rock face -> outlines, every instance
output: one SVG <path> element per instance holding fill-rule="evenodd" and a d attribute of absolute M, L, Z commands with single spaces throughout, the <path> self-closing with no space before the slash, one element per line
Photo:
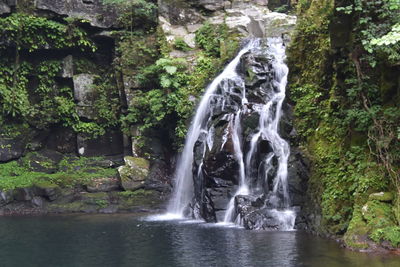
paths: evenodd
<path fill-rule="evenodd" d="M 148 161 L 142 158 L 137 158 L 128 156 L 124 158 L 125 162 L 125 166 L 118 167 L 118 170 L 121 182 L 122 187 L 126 190 L 136 190 L 144 187 L 147 178 L 149 173 L 149 168 L 150 166 Z"/>
<path fill-rule="evenodd" d="M 80 156 L 85 156 L 89 157 L 96 156 L 106 156 L 119 155 L 123 154 L 123 138 L 122 133 L 118 130 L 108 130 L 105 134 L 96 138 L 89 138 L 84 134 L 78 134 L 77 139 L 77 144 L 78 152 Z"/>
<path fill-rule="evenodd" d="M 268 0 L 259 0 L 255 1 L 249 0 L 235 0 L 231 1 L 215 0 L 187 1 L 189 2 L 159 0 L 159 21 L 168 41 L 172 44 L 178 38 L 182 38 L 189 47 L 194 47 L 194 32 L 202 26 L 207 21 L 213 24 L 217 24 L 226 23 L 230 31 L 238 34 L 243 37 L 267 37 L 287 35 L 293 30 L 296 22 L 296 17 L 270 11 L 267 7 Z M 199 11 L 199 7 L 209 12 L 213 12 L 211 16 L 204 15 Z"/>
<path fill-rule="evenodd" d="M 109 28 L 115 26 L 117 21 L 118 13 L 116 9 L 110 5 L 104 5 L 101 0 L 70 0 L 66 1 L 62 0 L 38 0 L 34 2 L 38 10 L 51 11 L 61 15 L 66 15 L 74 18 L 88 20 L 92 26 L 103 28 Z"/>
<path fill-rule="evenodd" d="M 88 74 L 81 74 L 73 76 L 74 92 L 74 97 L 78 104 L 77 109 L 78 115 L 83 118 L 89 119 L 93 119 L 95 115 L 92 106 L 94 99 L 95 99 L 94 94 L 94 75 Z"/>
<path fill-rule="evenodd" d="M 7 5 L 7 1 L 1 0 L 0 3 L 0 15 L 5 14 L 7 14 L 11 12 L 11 10 L 8 4 Z"/>
<path fill-rule="evenodd" d="M 23 138 L 17 137 L 13 138 L 1 137 L 0 135 L 0 162 L 6 162 L 11 160 L 20 158 L 23 154 L 25 150 L 26 143 Z"/>

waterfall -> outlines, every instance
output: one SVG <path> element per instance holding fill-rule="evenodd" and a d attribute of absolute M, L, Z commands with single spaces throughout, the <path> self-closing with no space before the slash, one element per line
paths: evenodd
<path fill-rule="evenodd" d="M 275 76 L 273 82 L 276 89 L 268 102 L 262 106 L 259 119 L 258 130 L 251 138 L 250 147 L 246 157 L 245 168 L 250 171 L 252 167 L 252 160 L 257 152 L 256 146 L 261 136 L 270 142 L 272 146 L 273 152 L 267 155 L 264 160 L 265 168 L 265 177 L 268 177 L 268 173 L 272 168 L 272 159 L 275 155 L 278 160 L 278 168 L 274 183 L 273 190 L 269 199 L 274 215 L 282 222 L 284 230 L 289 230 L 293 228 L 294 224 L 294 213 L 288 210 L 290 203 L 287 181 L 287 164 L 290 152 L 289 144 L 285 140 L 280 137 L 278 128 L 282 110 L 282 104 L 285 98 L 285 92 L 287 83 L 287 79 L 289 70 L 284 61 L 286 57 L 285 48 L 282 41 L 278 38 L 268 38 L 268 49 L 267 53 L 273 57 L 272 66 L 275 72 Z M 239 189 L 229 203 L 224 220 L 224 223 L 231 222 L 234 210 L 234 198 L 238 195 L 247 195 L 247 190 L 243 190 L 248 187 L 248 178 L 245 183 L 239 187 Z M 286 208 L 280 212 L 277 208 Z M 258 191 L 260 188 L 254 188 L 253 191 Z M 281 192 L 283 198 L 278 197 Z M 251 176 L 248 172 L 247 176 Z"/>
<path fill-rule="evenodd" d="M 228 65 L 224 70 L 208 87 L 197 109 L 189 130 L 187 136 L 182 154 L 178 160 L 177 167 L 174 177 L 175 177 L 175 184 L 172 198 L 168 208 L 168 212 L 177 216 L 178 217 L 183 217 L 184 208 L 191 202 L 193 195 L 193 177 L 192 173 L 193 157 L 193 151 L 195 143 L 199 137 L 203 129 L 204 132 L 205 123 L 209 118 L 211 113 L 210 106 L 211 99 L 215 96 L 215 92 L 222 81 L 229 79 L 237 78 L 236 69 L 240 61 L 241 56 L 254 47 L 258 40 L 253 40 L 248 43 Z"/>
<path fill-rule="evenodd" d="M 249 42 L 228 65 L 220 75 L 210 84 L 200 102 L 188 133 L 183 151 L 177 165 L 173 195 L 167 212 L 179 218 L 183 218 L 188 207 L 194 209 L 197 203 L 197 210 L 192 217 L 206 217 L 215 218 L 211 195 L 204 189 L 211 180 L 215 182 L 219 179 L 236 181 L 237 188 L 231 196 L 224 210 L 223 223 L 230 223 L 235 222 L 241 224 L 246 221 L 253 224 L 255 228 L 264 228 L 261 221 L 269 221 L 272 228 L 280 230 L 290 230 L 294 228 L 295 214 L 290 207 L 290 198 L 288 188 L 288 160 L 290 153 L 289 144 L 278 134 L 289 69 L 285 63 L 286 55 L 282 38 L 268 38 L 267 40 L 255 39 Z M 206 159 L 207 155 L 212 154 L 216 150 L 224 151 L 223 155 L 231 153 L 234 164 L 230 167 L 236 174 L 232 176 L 219 174 L 220 167 L 215 174 L 210 174 L 210 163 Z M 261 59 L 256 58 L 253 68 L 259 73 L 249 74 L 243 69 L 239 71 L 244 57 L 254 55 L 262 55 Z M 258 116 L 258 124 L 256 128 L 243 130 L 242 126 L 244 122 L 250 116 Z M 214 123 L 217 117 L 221 123 L 227 122 L 223 132 L 219 131 L 221 142 L 216 141 L 219 123 Z M 261 76 L 256 83 L 249 85 L 249 80 L 255 75 Z M 254 213 L 260 214 L 263 219 L 254 220 Z M 195 160 L 195 151 L 200 151 L 198 155 Z M 253 202 L 261 203 L 255 208 Z M 210 158 L 215 161 L 216 155 Z M 201 156 L 200 162 L 195 161 Z M 264 146 L 263 151 L 259 151 Z"/>

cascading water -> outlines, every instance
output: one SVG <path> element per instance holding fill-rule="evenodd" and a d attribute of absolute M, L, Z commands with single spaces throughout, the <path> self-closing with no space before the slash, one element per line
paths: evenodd
<path fill-rule="evenodd" d="M 216 97 L 215 92 L 224 80 L 237 78 L 236 69 L 240 61 L 241 56 L 255 46 L 257 42 L 253 40 L 248 43 L 228 65 L 224 70 L 208 87 L 197 109 L 186 139 L 184 149 L 178 162 L 175 174 L 175 183 L 173 197 L 168 208 L 168 212 L 178 217 L 183 217 L 184 210 L 193 198 L 193 177 L 192 173 L 193 157 L 193 148 L 202 131 L 206 131 L 209 135 L 211 133 L 205 129 L 206 123 L 212 114 L 212 110 L 210 108 L 210 103 L 212 99 Z M 224 100 L 220 103 L 224 106 Z"/>
<path fill-rule="evenodd" d="M 189 216 L 197 219 L 202 218 L 208 221 L 217 221 L 216 212 L 224 212 L 224 217 L 219 216 L 219 220 L 228 223 L 234 222 L 248 225 L 253 229 L 265 228 L 284 230 L 290 230 L 294 228 L 295 214 L 290 208 L 290 200 L 287 181 L 290 150 L 288 143 L 279 135 L 279 126 L 287 81 L 288 69 L 285 63 L 285 47 L 281 38 L 269 38 L 266 40 L 255 39 L 249 42 L 217 78 L 211 83 L 201 101 L 188 133 L 184 149 L 176 169 L 174 193 L 168 211 L 175 217 Z M 223 209 L 214 196 L 228 191 L 226 198 L 228 200 Z M 258 123 L 253 128 L 241 126 L 257 116 Z M 249 69 L 242 70 L 247 59 L 254 57 Z"/>
<path fill-rule="evenodd" d="M 264 177 L 268 178 L 268 172 L 273 168 L 271 159 L 275 156 L 278 162 L 278 168 L 274 182 L 273 189 L 269 196 L 269 202 L 272 213 L 281 224 L 281 229 L 286 230 L 293 229 L 295 217 L 295 213 L 288 209 L 290 202 L 287 183 L 287 164 L 290 152 L 289 144 L 279 136 L 278 128 L 282 110 L 282 104 L 285 98 L 285 91 L 287 83 L 288 68 L 284 61 L 286 57 L 285 48 L 282 41 L 278 38 L 268 38 L 268 49 L 267 53 L 273 57 L 272 62 L 272 67 L 275 73 L 273 84 L 274 90 L 267 103 L 258 107 L 260 114 L 258 126 L 258 130 L 251 138 L 249 151 L 247 153 L 245 164 L 247 178 L 236 193 L 229 203 L 224 220 L 225 223 L 232 221 L 234 209 L 234 198 L 238 195 L 247 195 L 248 183 L 251 177 L 252 162 L 257 152 L 257 145 L 261 139 L 269 141 L 272 148 L 272 152 L 266 155 L 264 160 L 260 163 L 264 165 L 265 172 Z M 251 193 L 257 193 L 260 189 L 258 184 L 256 187 L 252 188 Z M 280 195 L 284 196 L 281 199 Z"/>

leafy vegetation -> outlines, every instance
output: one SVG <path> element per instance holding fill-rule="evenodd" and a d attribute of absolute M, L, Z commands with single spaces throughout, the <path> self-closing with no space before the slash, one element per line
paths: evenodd
<path fill-rule="evenodd" d="M 157 19 L 157 6 L 154 1 L 142 0 L 102 0 L 103 3 L 107 5 L 113 5 L 118 7 L 120 16 L 119 17 L 119 22 L 125 29 L 129 29 L 130 32 L 133 33 L 135 29 L 140 27 L 141 30 L 148 30 L 154 27 L 156 23 Z"/>
<path fill-rule="evenodd" d="M 179 50 L 189 51 L 189 46 L 182 40 L 178 39 L 171 45 L 165 41 L 161 32 L 157 33 L 158 46 L 151 47 L 148 40 L 154 40 L 155 36 L 151 35 L 144 39 L 142 33 L 134 33 L 132 38 L 126 38 L 120 42 L 119 50 L 121 57 L 117 62 L 124 73 L 128 73 L 132 76 L 137 87 L 133 92 L 128 111 L 123 117 L 122 121 L 125 132 L 129 134 L 130 126 L 138 125 L 142 138 L 149 131 L 153 129 L 164 129 L 170 140 L 174 141 L 176 146 L 182 145 L 187 129 L 188 120 L 192 115 L 197 99 L 204 90 L 207 84 L 226 61 L 231 57 L 238 47 L 237 37 L 229 34 L 226 25 L 212 26 L 207 23 L 196 32 L 196 40 L 200 49 L 196 58 L 190 62 L 183 58 L 173 58 L 169 56 L 169 51 L 174 47 Z M 221 42 L 227 37 L 230 42 Z M 137 65 L 138 56 L 142 59 Z M 207 40 L 214 41 L 205 45 Z M 145 145 L 145 140 L 141 140 L 141 144 Z M 124 42 L 131 43 L 128 45 Z"/>
<path fill-rule="evenodd" d="M 106 168 L 91 166 L 93 162 L 101 160 L 101 158 L 77 158 L 73 160 L 63 159 L 56 167 L 60 169 L 60 171 L 51 174 L 40 172 L 30 170 L 29 166 L 21 164 L 16 161 L 13 161 L 8 163 L 0 164 L 0 190 L 5 191 L 20 188 L 30 187 L 36 184 L 57 185 L 63 187 L 72 187 L 76 185 L 85 185 L 95 178 L 114 177 L 117 175 L 116 170 L 111 168 Z M 46 162 L 42 162 L 41 164 L 46 164 Z"/>
<path fill-rule="evenodd" d="M 115 101 L 119 97 L 111 96 L 109 88 L 113 88 L 112 77 L 108 74 L 99 76 L 95 83 L 94 93 L 98 96 L 94 105 L 96 115 L 93 122 L 82 122 L 78 115 L 72 89 L 57 81 L 61 77 L 62 63 L 60 59 L 53 59 L 36 62 L 30 61 L 30 54 L 42 49 L 78 49 L 91 52 L 96 50 L 96 46 L 88 37 L 87 33 L 77 26 L 80 20 L 65 19 L 65 23 L 56 22 L 45 18 L 25 14 L 15 13 L 7 17 L 0 19 L 0 44 L 0 55 L 4 58 L 0 64 L 0 110 L 2 117 L 0 124 L 3 128 L 11 122 L 26 123 L 38 129 L 46 129 L 55 124 L 61 124 L 67 127 L 71 127 L 78 132 L 84 132 L 94 136 L 103 134 L 105 128 L 113 126 L 119 121 L 116 117 L 119 108 Z"/>
<path fill-rule="evenodd" d="M 293 42 L 289 50 L 289 59 L 292 66 L 290 95 L 295 104 L 296 124 L 301 140 L 314 162 L 309 190 L 321 207 L 323 216 L 322 229 L 330 234 L 343 234 L 347 232 L 345 240 L 349 246 L 366 246 L 353 238 L 357 235 L 368 235 L 376 241 L 380 239 L 390 240 L 395 247 L 399 243 L 393 239 L 396 234 L 387 237 L 380 234 L 386 226 L 395 229 L 400 222 L 399 217 L 390 225 L 382 226 L 372 224 L 366 227 L 365 218 L 359 214 L 371 193 L 385 191 L 394 191 L 398 200 L 400 193 L 400 179 L 399 175 L 400 157 L 400 141 L 398 134 L 398 125 L 400 114 L 398 86 L 396 66 L 399 61 L 399 44 L 396 40 L 396 27 L 400 19 L 398 15 L 399 3 L 395 1 L 334 1 L 330 0 L 316 1 L 300 0 L 297 6 L 298 12 L 301 16 Z M 399 208 L 395 199 L 392 204 L 394 215 Z"/>

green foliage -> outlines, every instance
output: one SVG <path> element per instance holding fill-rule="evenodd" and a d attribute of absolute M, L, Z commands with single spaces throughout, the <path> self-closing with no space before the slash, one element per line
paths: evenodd
<path fill-rule="evenodd" d="M 183 39 L 184 38 L 176 38 L 174 42 L 174 47 L 178 50 L 180 50 L 186 52 L 191 50 L 191 49 L 186 43 Z"/>
<path fill-rule="evenodd" d="M 125 34 L 120 37 L 118 43 L 116 50 L 119 56 L 116 61 L 116 68 L 126 75 L 130 75 L 134 76 L 142 68 L 150 65 L 155 62 L 159 55 L 157 44 L 156 36 L 154 34 L 144 35 L 140 32 L 136 32 L 132 34 Z"/>
<path fill-rule="evenodd" d="M 59 49 L 71 47 L 79 47 L 83 50 L 89 49 L 94 51 L 96 48 L 92 42 L 88 38 L 86 32 L 79 28 L 72 22 L 67 25 L 41 17 L 17 13 L 16 13 L 4 18 L 0 18 L 0 38 L 1 42 L 0 48 L 4 48 L 6 44 L 14 44 L 18 50 L 23 49 L 28 49 L 30 52 L 48 47 Z"/>
<path fill-rule="evenodd" d="M 283 5 L 274 9 L 274 12 L 285 13 L 287 13 L 289 11 L 290 7 L 287 5 Z"/>
<path fill-rule="evenodd" d="M 201 28 L 196 31 L 196 35 L 195 40 L 197 44 L 200 48 L 204 49 L 207 55 L 215 57 L 221 57 L 221 43 L 226 42 L 229 36 L 228 28 L 226 24 L 222 24 L 214 25 L 208 22 L 206 22 Z"/>
<path fill-rule="evenodd" d="M 371 239 L 378 243 L 384 240 L 386 240 L 390 242 L 392 246 L 396 248 L 399 247 L 400 243 L 400 227 L 396 226 L 389 226 L 389 227 L 377 229 L 370 235 Z"/>
<path fill-rule="evenodd" d="M 148 29 L 153 28 L 157 20 L 157 5 L 151 1 L 143 0 L 102 0 L 104 4 L 109 5 L 113 5 L 117 6 L 120 14 L 119 21 L 126 29 L 129 29 L 132 33 L 136 27 L 140 27 L 142 29 Z"/>
<path fill-rule="evenodd" d="M 112 74 L 106 73 L 93 65 L 91 61 L 85 59 L 77 60 L 75 67 L 76 73 L 84 72 L 89 73 L 94 72 L 103 74 L 95 81 L 94 90 L 96 100 L 93 104 L 96 116 L 92 122 L 82 122 L 77 113 L 77 109 L 72 90 L 58 81 L 62 68 L 61 60 L 46 60 L 32 63 L 26 52 L 31 53 L 41 49 L 61 49 L 72 48 L 84 51 L 93 51 L 97 48 L 89 39 L 86 32 L 77 26 L 82 20 L 66 18 L 65 24 L 37 16 L 15 13 L 7 17 L 0 19 L 0 50 L 0 54 L 3 59 L 0 65 L 0 113 L 5 124 L 12 121 L 20 123 L 27 123 L 38 129 L 45 129 L 55 124 L 61 124 L 66 127 L 72 127 L 75 131 L 87 133 L 93 137 L 103 134 L 106 128 L 116 126 L 119 121 L 118 115 L 119 110 L 117 90 L 112 90 L 117 86 L 111 81 L 115 80 Z M 14 52 L 9 48 L 14 46 Z"/>
<path fill-rule="evenodd" d="M 185 101 L 186 99 L 178 96 L 183 92 L 187 84 L 188 77 L 186 72 L 187 68 L 186 62 L 182 59 L 165 58 L 161 58 L 153 65 L 143 68 L 137 77 L 138 82 L 145 88 L 152 88 L 153 86 L 161 89 L 152 89 L 145 92 L 141 91 L 137 91 L 132 101 L 132 106 L 129 111 L 128 115 L 123 119 L 126 126 L 133 124 L 142 123 L 141 128 L 142 131 L 156 126 L 160 127 L 163 123 L 168 122 L 167 118 L 168 118 L 181 111 L 176 108 L 178 106 L 176 101 Z"/>
<path fill-rule="evenodd" d="M 297 7 L 300 18 L 289 52 L 289 63 L 291 67 L 290 86 L 290 97 L 295 103 L 296 126 L 302 143 L 313 161 L 312 171 L 309 186 L 309 193 L 322 209 L 322 230 L 332 234 L 343 234 L 348 232 L 345 237 L 346 243 L 353 247 L 366 248 L 368 244 L 356 238 L 356 235 L 365 236 L 380 228 L 372 224 L 368 226 L 359 212 L 367 200 L 370 193 L 383 191 L 394 190 L 398 193 L 395 173 L 399 173 L 400 154 L 398 132 L 398 123 L 400 116 L 398 101 L 398 72 L 391 67 L 398 64 L 398 43 L 392 42 L 380 45 L 374 40 L 390 33 L 400 18 L 394 10 L 393 1 L 355 1 L 339 7 L 337 2 L 330 0 L 317 1 L 299 0 Z M 374 239 L 395 240 L 391 235 Z M 335 25 L 339 21 L 348 24 L 349 31 L 341 24 Z"/>
<path fill-rule="evenodd" d="M 386 45 L 384 46 L 393 45 L 399 42 L 400 40 L 400 24 L 397 24 L 393 26 L 391 31 L 385 35 L 379 38 L 373 39 L 371 40 L 371 44 L 374 45 L 381 46 Z"/>
<path fill-rule="evenodd" d="M 132 191 L 127 191 L 119 192 L 118 195 L 122 197 L 129 198 L 137 197 L 140 196 L 144 196 L 144 197 L 148 196 L 152 196 L 153 194 L 153 192 L 144 190 L 145 189 L 138 189 L 140 190 Z"/>
<path fill-rule="evenodd" d="M 116 169 L 95 167 L 90 166 L 90 163 L 100 158 L 80 158 L 72 161 L 65 159 L 59 163 L 59 167 L 62 171 L 52 174 L 30 171 L 26 166 L 21 166 L 16 160 L 8 163 L 0 164 L 0 190 L 6 191 L 18 188 L 23 188 L 32 186 L 36 184 L 47 184 L 58 185 L 62 187 L 72 187 L 76 185 L 83 185 L 88 183 L 95 178 L 113 177 L 117 176 Z"/>

